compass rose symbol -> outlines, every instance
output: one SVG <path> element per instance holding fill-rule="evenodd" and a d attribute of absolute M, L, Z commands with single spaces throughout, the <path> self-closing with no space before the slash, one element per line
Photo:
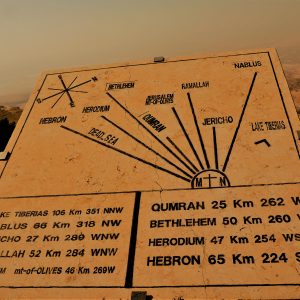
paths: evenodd
<path fill-rule="evenodd" d="M 69 104 L 71 108 L 75 107 L 75 103 L 71 95 L 71 93 L 88 93 L 87 91 L 83 91 L 75 89 L 77 88 L 88 83 L 92 81 L 98 81 L 97 77 L 93 77 L 89 80 L 82 82 L 78 84 L 75 84 L 76 79 L 77 81 L 78 76 L 75 77 L 69 85 L 66 85 L 66 83 L 62 75 L 61 74 L 57 76 L 62 86 L 62 88 L 48 88 L 49 90 L 60 91 L 42 99 L 38 98 L 36 102 L 41 103 L 44 101 L 52 98 L 58 96 L 58 98 L 55 102 L 50 108 L 54 108 L 57 103 L 62 99 L 65 94 L 67 95 L 67 99 L 69 100 Z"/>

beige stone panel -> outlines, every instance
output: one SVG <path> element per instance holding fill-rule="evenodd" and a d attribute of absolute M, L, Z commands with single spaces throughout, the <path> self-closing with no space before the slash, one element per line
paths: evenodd
<path fill-rule="evenodd" d="M 198 171 L 216 169 L 224 173 L 232 186 L 295 182 L 299 176 L 299 142 L 297 138 L 299 123 L 293 103 L 276 54 L 271 50 L 247 54 L 237 54 L 203 58 L 169 61 L 159 64 L 149 63 L 52 73 L 46 73 L 39 89 L 33 93 L 31 106 L 26 111 L 28 117 L 13 150 L 13 154 L 4 169 L 0 184 L 2 195 L 26 195 L 105 192 L 191 188 L 192 179 Z M 173 94 L 172 103 L 146 105 L 147 96 Z M 146 115 L 154 116 L 166 128 L 158 132 L 142 118 Z M 107 90 L 110 83 L 134 83 L 134 88 Z M 193 105 L 196 119 L 202 135 L 206 156 L 200 142 L 189 101 L 189 95 Z M 84 113 L 86 107 L 110 107 L 107 111 Z M 64 118 L 64 122 L 50 124 L 42 120 L 51 118 Z M 209 82 L 208 87 L 186 88 L 189 83 L 203 84 Z M 109 135 L 118 141 L 113 145 L 101 138 Z M 170 142 L 170 138 L 188 158 L 189 163 Z M 71 100 L 63 89 L 62 80 L 70 89 Z M 250 63 L 250 67 L 236 67 L 236 65 Z M 217 157 L 213 138 L 215 129 Z M 256 143 L 265 140 L 271 145 Z M 186 131 L 188 139 L 183 132 L 180 122 Z M 101 136 L 96 137 L 95 129 Z"/>
<path fill-rule="evenodd" d="M 2 287 L 31 287 L 35 288 L 48 287 L 60 287 L 119 286 L 123 287 L 125 283 L 134 199 L 135 194 L 120 194 L 116 195 L 95 195 L 8 199 L 1 199 L 0 240 L 0 266 Z"/>
<path fill-rule="evenodd" d="M 213 191 L 182 191 L 147 193 L 142 195 L 140 212 L 137 250 L 135 263 L 134 286 L 164 287 L 181 286 L 196 286 L 209 287 L 261 285 L 296 285 L 299 281 L 299 213 L 299 185 L 284 186 L 267 186 L 247 188 L 219 189 Z"/>

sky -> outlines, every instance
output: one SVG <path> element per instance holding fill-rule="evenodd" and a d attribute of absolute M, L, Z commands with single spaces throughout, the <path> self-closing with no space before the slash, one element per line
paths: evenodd
<path fill-rule="evenodd" d="M 26 102 L 39 75 L 44 71 L 69 67 L 71 68 L 140 60 L 149 60 L 156 56 L 176 57 L 235 50 L 276 47 L 282 62 L 300 64 L 300 0 L 0 0 L 0 105 L 21 106 Z"/>

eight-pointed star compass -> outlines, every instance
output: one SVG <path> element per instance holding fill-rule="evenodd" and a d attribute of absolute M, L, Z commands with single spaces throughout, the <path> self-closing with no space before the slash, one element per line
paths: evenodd
<path fill-rule="evenodd" d="M 86 84 L 92 81 L 97 81 L 97 77 L 93 77 L 89 80 L 79 83 L 80 84 L 75 84 L 76 79 L 77 80 L 78 76 L 77 76 L 73 79 L 69 85 L 66 85 L 66 82 L 61 74 L 57 76 L 62 86 L 62 88 L 47 88 L 50 90 L 57 91 L 59 91 L 51 95 L 41 99 L 39 97 L 37 100 L 38 103 L 42 103 L 44 101 L 52 98 L 58 96 L 57 100 L 54 103 L 50 108 L 54 108 L 57 103 L 62 99 L 65 94 L 68 96 L 65 98 L 69 100 L 69 104 L 71 108 L 75 107 L 75 103 L 72 97 L 71 93 L 89 93 L 86 91 L 79 90 L 75 89 Z"/>

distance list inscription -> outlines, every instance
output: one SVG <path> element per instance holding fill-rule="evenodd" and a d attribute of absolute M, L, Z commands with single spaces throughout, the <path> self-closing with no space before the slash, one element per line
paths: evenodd
<path fill-rule="evenodd" d="M 213 196 L 209 192 L 185 191 L 143 193 L 141 201 L 138 236 L 139 246 L 136 253 L 134 280 L 134 286 L 139 287 L 197 286 L 221 286 L 230 285 L 239 286 L 273 284 L 295 284 L 299 283 L 300 253 L 299 245 L 300 237 L 299 228 L 300 216 L 299 212 L 300 200 L 299 189 L 290 185 L 289 190 L 278 186 L 271 189 L 264 187 L 257 187 L 254 191 L 247 188 L 228 189 L 226 193 L 216 190 Z"/>
<path fill-rule="evenodd" d="M 126 262 L 128 257 L 130 233 L 134 198 L 134 194 L 121 195 L 71 196 L 60 197 L 58 202 L 52 198 L 44 199 L 18 199 L 2 201 L 0 216 L 0 274 L 1 282 L 8 286 L 34 286 L 38 287 L 45 286 L 124 286 L 126 274 Z"/>

